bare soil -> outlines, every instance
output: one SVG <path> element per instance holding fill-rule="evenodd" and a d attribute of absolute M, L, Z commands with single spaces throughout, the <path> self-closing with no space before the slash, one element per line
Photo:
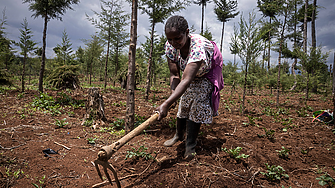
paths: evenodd
<path fill-rule="evenodd" d="M 172 147 L 164 147 L 163 143 L 174 135 L 175 130 L 171 127 L 176 116 L 177 108 L 171 110 L 168 116 L 161 121 L 149 126 L 146 132 L 137 136 L 121 148 L 109 161 L 116 168 L 119 178 L 129 177 L 121 180 L 122 187 L 223 187 L 229 188 L 244 187 L 320 187 L 318 178 L 326 173 L 335 179 L 335 173 L 332 169 L 335 165 L 335 143 L 334 126 L 311 120 L 313 111 L 325 109 L 333 109 L 331 97 L 313 93 L 305 104 L 305 93 L 298 93 L 286 92 L 280 94 L 280 106 L 276 108 L 276 93 L 266 89 L 248 94 L 245 103 L 246 107 L 244 116 L 240 111 L 242 91 L 240 90 L 231 94 L 229 85 L 221 93 L 220 115 L 214 118 L 214 122 L 209 125 L 202 125 L 198 139 L 195 158 L 190 161 L 183 160 L 184 142 L 179 142 Z M 34 187 L 34 185 L 41 187 L 91 187 L 95 184 L 102 182 L 99 177 L 92 162 L 96 159 L 100 147 L 111 144 L 121 138 L 117 130 L 112 134 L 108 128 L 114 126 L 116 121 L 125 117 L 126 113 L 126 91 L 121 89 L 110 89 L 102 93 L 105 105 L 105 111 L 108 121 L 105 125 L 99 124 L 95 130 L 91 127 L 81 125 L 85 112 L 85 107 L 74 108 L 70 106 L 63 106 L 62 114 L 55 116 L 41 110 L 33 111 L 31 103 L 39 92 L 31 90 L 26 91 L 24 95 L 14 89 L 0 94 L 0 187 Z M 152 92 L 149 101 L 144 101 L 144 91 L 136 90 L 136 108 L 135 112 L 138 117 L 145 119 L 149 118 L 156 106 L 162 103 L 169 95 L 169 87 L 163 84 L 158 89 Z M 267 172 L 266 164 L 277 167 L 281 167 L 286 171 L 278 175 L 288 174 L 288 178 L 281 176 L 279 180 L 272 181 L 260 172 Z M 138 157 L 126 158 L 129 151 L 136 150 L 142 146 L 147 147 L 144 154 L 153 156 L 156 160 Z M 233 149 L 237 147 L 242 147 L 241 153 L 250 157 L 237 159 L 225 152 L 222 148 Z M 87 90 L 67 92 L 70 97 L 79 100 L 85 100 L 87 96 Z M 282 158 L 278 155 L 282 147 L 289 149 L 288 158 Z M 65 119 L 68 124 L 61 128 L 55 125 L 55 121 Z M 59 153 L 50 155 L 50 157 L 44 155 L 43 149 L 51 149 Z M 55 98 L 60 91 L 46 90 L 44 91 Z M 95 144 L 89 144 L 87 139 L 95 139 Z M 265 130 L 272 131 L 273 135 L 266 134 Z M 100 131 L 103 126 L 105 131 Z M 69 150 L 59 144 L 66 146 Z"/>

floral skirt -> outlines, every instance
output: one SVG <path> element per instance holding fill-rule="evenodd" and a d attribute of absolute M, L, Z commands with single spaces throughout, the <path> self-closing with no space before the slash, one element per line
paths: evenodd
<path fill-rule="evenodd" d="M 211 95 L 214 87 L 212 83 L 206 78 L 195 78 L 180 99 L 177 116 L 179 118 L 186 118 L 196 123 L 210 124 L 213 120 L 213 111 L 211 105 Z"/>

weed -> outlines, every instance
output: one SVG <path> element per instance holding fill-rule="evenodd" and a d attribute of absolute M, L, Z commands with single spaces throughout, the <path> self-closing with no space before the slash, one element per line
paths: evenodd
<path fill-rule="evenodd" d="M 88 118 L 84 121 L 83 126 L 89 127 L 92 126 L 94 121 L 93 118 Z"/>
<path fill-rule="evenodd" d="M 18 95 L 17 93 L 17 98 L 20 99 L 22 99 L 23 98 L 25 93 L 19 93 Z"/>
<path fill-rule="evenodd" d="M 6 172 L 5 172 L 8 177 L 12 177 L 11 176 L 17 179 L 18 177 L 19 179 L 20 173 L 23 174 L 25 173 L 20 169 L 16 170 L 18 171 L 14 171 L 12 172 L 10 168 L 4 167 L 6 168 Z"/>
<path fill-rule="evenodd" d="M 91 144 L 95 144 L 95 141 L 98 139 L 96 138 L 87 138 L 88 143 Z"/>
<path fill-rule="evenodd" d="M 269 163 L 265 163 L 265 165 L 267 169 L 267 171 L 265 172 L 259 172 L 263 175 L 266 176 L 267 179 L 271 181 L 274 181 L 279 180 L 283 177 L 285 178 L 289 178 L 289 175 L 288 175 L 284 173 L 285 171 L 281 166 L 277 166 L 273 165 L 271 166 L 267 164 Z"/>
<path fill-rule="evenodd" d="M 68 114 L 69 117 L 74 117 L 75 113 L 73 111 L 69 111 Z"/>
<path fill-rule="evenodd" d="M 251 116 L 247 115 L 247 116 L 249 120 L 249 125 L 255 126 L 259 127 L 255 122 L 254 120 L 257 119 Z"/>
<path fill-rule="evenodd" d="M 111 125 L 117 127 L 119 129 L 124 129 L 125 127 L 125 121 L 126 120 L 122 119 L 117 118 L 112 124 L 111 122 Z"/>
<path fill-rule="evenodd" d="M 135 119 L 134 128 L 138 127 L 140 125 L 144 122 L 145 122 L 146 119 L 145 116 L 138 116 L 136 113 L 135 115 Z"/>
<path fill-rule="evenodd" d="M 278 156 L 281 158 L 286 159 L 284 158 L 288 158 L 288 157 L 290 150 L 286 148 L 285 148 L 283 145 L 281 150 L 275 150 L 278 152 Z"/>
<path fill-rule="evenodd" d="M 221 148 L 222 150 L 223 151 L 227 153 L 234 158 L 238 160 L 242 158 L 244 159 L 249 157 L 249 155 L 241 154 L 240 155 L 240 151 L 244 148 L 240 147 L 237 147 L 234 149 Z"/>
<path fill-rule="evenodd" d="M 176 128 L 176 124 L 177 120 L 176 118 L 170 117 L 170 119 L 169 124 L 170 128 Z"/>
<path fill-rule="evenodd" d="M 152 155 L 145 152 L 148 149 L 142 145 L 143 146 L 140 146 L 137 150 L 134 148 L 130 148 L 133 150 L 131 151 L 127 151 L 127 154 L 125 160 L 127 160 L 129 158 L 135 157 L 136 159 L 140 157 L 146 159 L 144 160 L 153 159 L 153 156 Z"/>
<path fill-rule="evenodd" d="M 326 171 L 322 176 L 316 178 L 316 180 L 319 180 L 319 185 L 323 186 L 328 185 L 330 187 L 335 187 L 335 179 L 330 176 Z M 335 171 L 335 169 L 333 166 L 333 170 Z"/>
<path fill-rule="evenodd" d="M 272 140 L 276 139 L 274 137 L 275 130 L 269 129 L 271 130 L 267 130 L 264 126 L 263 129 L 265 131 L 265 135 L 259 135 L 258 133 L 258 137 L 263 138 L 261 137 L 265 137 L 271 140 Z"/>
<path fill-rule="evenodd" d="M 61 120 L 58 120 L 56 119 L 54 124 L 58 126 L 60 128 L 62 128 L 70 123 L 66 122 L 66 118 L 65 118 Z"/>
<path fill-rule="evenodd" d="M 32 183 L 32 185 L 36 188 L 42 188 L 43 183 L 44 185 L 45 179 L 45 174 L 43 177 L 40 178 L 42 179 L 38 179 L 38 177 L 35 177 L 36 181 L 42 186 L 36 185 L 38 184 Z"/>

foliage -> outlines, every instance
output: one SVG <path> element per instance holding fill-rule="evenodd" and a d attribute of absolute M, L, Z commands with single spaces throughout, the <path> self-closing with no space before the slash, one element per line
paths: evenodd
<path fill-rule="evenodd" d="M 88 143 L 91 144 L 95 144 L 97 139 L 98 138 L 87 138 Z"/>
<path fill-rule="evenodd" d="M 79 67 L 75 65 L 64 65 L 59 67 L 58 67 L 53 71 L 51 73 L 47 78 L 47 81 L 54 87 L 58 89 L 66 89 L 64 88 L 75 89 L 80 88 L 80 83 L 78 78 L 77 71 Z"/>
<path fill-rule="evenodd" d="M 274 181 L 281 180 L 282 177 L 286 178 L 290 178 L 289 177 L 286 173 L 285 175 L 285 171 L 281 166 L 277 166 L 273 165 L 271 166 L 267 164 L 269 163 L 265 163 L 265 165 L 267 169 L 267 171 L 265 172 L 259 172 L 263 175 L 266 176 L 267 179 L 271 181 Z"/>
<path fill-rule="evenodd" d="M 59 65 L 69 65 L 73 64 L 71 54 L 73 51 L 71 47 L 72 45 L 72 43 L 71 43 L 67 33 L 65 29 L 64 30 L 62 34 L 62 40 L 61 44 L 57 44 L 55 48 L 53 48 L 53 50 L 57 55 L 57 59 L 59 63 Z"/>
<path fill-rule="evenodd" d="M 259 137 L 265 137 L 269 139 L 270 140 L 274 140 L 275 139 L 274 136 L 275 130 L 269 129 L 269 130 L 264 127 L 263 128 L 264 132 L 265 130 L 265 134 L 263 135 L 258 134 Z"/>
<path fill-rule="evenodd" d="M 38 96 L 37 97 L 36 95 L 31 104 L 32 106 L 33 107 L 38 109 L 36 110 L 45 110 L 53 115 L 57 115 L 61 114 L 60 110 L 61 108 L 59 104 L 55 103 L 55 99 L 51 96 L 48 95 L 48 93 L 42 93 Z"/>
<path fill-rule="evenodd" d="M 335 179 L 332 177 L 326 172 L 324 174 L 319 177 L 316 178 L 316 180 L 319 180 L 319 185 L 323 186 L 328 185 L 330 187 L 335 187 Z M 335 172 L 335 168 L 333 167 L 334 172 Z"/>
<path fill-rule="evenodd" d="M 66 122 L 66 118 L 65 118 L 61 120 L 56 119 L 54 124 L 60 128 L 62 128 L 70 123 Z"/>
<path fill-rule="evenodd" d="M 135 157 L 136 159 L 140 158 L 140 157 L 145 159 L 146 160 L 153 159 L 154 157 L 152 155 L 145 152 L 148 148 L 147 149 L 144 145 L 140 146 L 137 150 L 134 148 L 130 148 L 133 150 L 131 151 L 127 151 L 127 154 L 125 160 L 127 160 L 129 158 Z"/>
<path fill-rule="evenodd" d="M 281 150 L 275 150 L 278 152 L 278 156 L 281 158 L 284 158 L 285 159 L 286 157 L 287 159 L 290 151 L 290 150 L 286 148 L 285 148 L 283 145 Z"/>
<path fill-rule="evenodd" d="M 244 148 L 240 147 L 235 147 L 237 148 L 233 149 L 222 148 L 223 151 L 227 153 L 234 158 L 238 160 L 242 158 L 244 159 L 249 157 L 249 155 L 241 154 L 240 155 L 240 151 Z"/>

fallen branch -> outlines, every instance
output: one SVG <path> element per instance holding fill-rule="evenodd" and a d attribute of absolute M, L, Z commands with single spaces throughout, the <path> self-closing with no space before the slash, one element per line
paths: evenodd
<path fill-rule="evenodd" d="M 53 142 L 56 144 L 63 147 L 68 150 L 72 149 L 64 145 L 57 142 Z"/>
<path fill-rule="evenodd" d="M 0 145 L 0 149 L 9 150 L 11 150 L 17 148 L 26 144 L 25 142 L 24 144 L 23 144 L 9 148 L 6 148 Z"/>

